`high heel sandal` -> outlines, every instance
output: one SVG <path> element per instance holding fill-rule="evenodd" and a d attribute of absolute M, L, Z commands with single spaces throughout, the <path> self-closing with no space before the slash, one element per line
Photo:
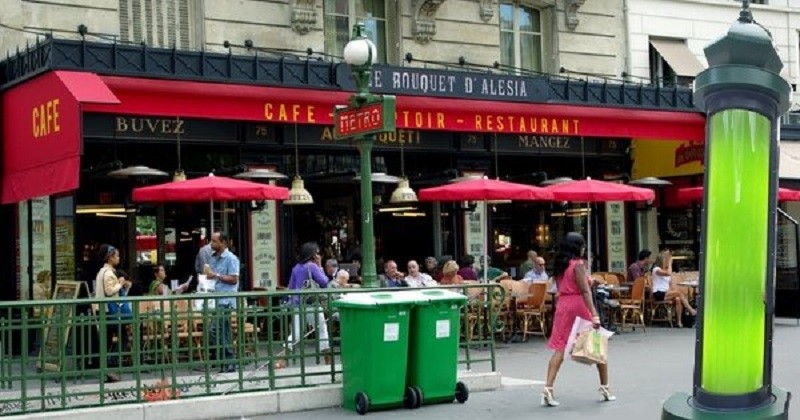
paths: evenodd
<path fill-rule="evenodd" d="M 541 405 L 543 406 L 554 407 L 559 406 L 559 402 L 555 400 L 553 393 L 553 387 L 544 387 L 542 392 L 541 399 Z"/>
<path fill-rule="evenodd" d="M 608 385 L 601 385 L 599 389 L 599 393 L 600 392 L 603 399 L 603 401 L 615 401 L 617 397 L 613 395 L 610 390 Z"/>

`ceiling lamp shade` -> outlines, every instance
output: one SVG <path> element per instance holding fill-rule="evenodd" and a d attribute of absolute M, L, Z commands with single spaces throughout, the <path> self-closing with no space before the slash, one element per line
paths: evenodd
<path fill-rule="evenodd" d="M 165 177 L 169 175 L 167 172 L 162 171 L 145 166 L 131 166 L 124 168 L 120 169 L 109 172 L 108 175 L 113 178 L 124 178 L 147 177 Z"/>
<path fill-rule="evenodd" d="M 304 186 L 304 182 L 301 177 L 295 176 L 292 181 L 291 187 L 289 191 L 289 198 L 282 203 L 289 205 L 306 205 L 314 203 L 313 198 L 309 192 Z"/>
<path fill-rule="evenodd" d="M 399 180 L 397 188 L 393 192 L 390 198 L 390 203 L 396 204 L 403 203 L 410 203 L 417 202 L 418 200 L 417 196 L 413 189 L 410 188 L 409 182 L 407 178 L 403 177 Z"/>
<path fill-rule="evenodd" d="M 173 177 L 173 182 L 179 182 L 186 181 L 186 176 L 185 172 L 181 169 L 178 169 L 174 172 Z"/>

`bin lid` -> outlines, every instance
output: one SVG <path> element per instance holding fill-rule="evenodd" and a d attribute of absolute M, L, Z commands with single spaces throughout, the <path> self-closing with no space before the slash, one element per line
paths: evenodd
<path fill-rule="evenodd" d="M 334 301 L 330 304 L 335 307 L 362 307 L 385 306 L 397 305 L 412 306 L 420 300 L 416 293 L 411 293 L 408 291 L 399 291 L 397 292 L 385 292 L 363 293 L 351 293 L 347 294 L 340 299 Z"/>
<path fill-rule="evenodd" d="M 416 300 L 428 303 L 452 303 L 463 304 L 467 301 L 467 297 L 462 294 L 448 290 L 432 289 L 427 290 L 425 289 L 419 289 L 407 292 L 417 295 Z"/>

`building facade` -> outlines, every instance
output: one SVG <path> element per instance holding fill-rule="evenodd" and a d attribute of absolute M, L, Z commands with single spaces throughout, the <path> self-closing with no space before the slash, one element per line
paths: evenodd
<path fill-rule="evenodd" d="M 397 132 L 377 136 L 373 170 L 409 176 L 413 188 L 437 185 L 464 174 L 480 174 L 535 184 L 555 177 L 630 179 L 629 145 L 633 139 L 703 141 L 703 118 L 693 110 L 690 90 L 679 87 L 656 88 L 640 83 L 621 83 L 626 70 L 625 1 L 560 1 L 256 1 L 122 0 L 49 3 L 10 1 L 0 23 L 0 38 L 11 55 L 2 64 L 4 171 L 2 194 L 6 255 L 16 260 L 3 265 L 19 282 L 4 299 L 27 299 L 33 279 L 42 271 L 53 271 L 53 281 L 94 278 L 94 250 L 105 241 L 124 249 L 124 266 L 143 279 L 152 263 L 165 263 L 174 278 L 192 275 L 194 255 L 210 229 L 209 206 L 181 204 L 143 205 L 130 201 L 130 189 L 159 179 L 114 179 L 108 173 L 123 166 L 144 165 L 170 173 L 181 167 L 191 178 L 207 174 L 234 175 L 246 169 L 265 168 L 303 177 L 316 202 L 311 206 L 288 206 L 272 203 L 216 203 L 214 226 L 232 232 L 235 250 L 243 260 L 243 287 L 275 287 L 291 264 L 295 247 L 306 240 L 317 240 L 329 255 L 346 261 L 358 257 L 358 154 L 352 143 L 332 139 L 332 107 L 345 102 L 353 87 L 348 70 L 338 59 L 355 21 L 362 21 L 379 48 L 380 64 L 373 69 L 373 92 L 398 95 Z M 568 230 L 586 230 L 585 211 L 580 204 L 515 204 L 480 210 L 458 205 L 387 206 L 393 183 L 374 187 L 378 256 L 400 260 L 476 253 L 475 227 L 488 218 L 496 265 L 513 268 L 529 247 L 550 254 L 558 237 Z M 611 232 L 606 206 L 600 205 L 594 213 L 596 269 L 620 269 L 636 251 L 636 232 Z M 39 157 L 50 149 L 29 149 L 50 136 L 71 147 L 61 156 Z M 614 218 L 633 219 L 634 207 L 614 206 Z M 14 112 L 34 113 L 34 128 Z"/>

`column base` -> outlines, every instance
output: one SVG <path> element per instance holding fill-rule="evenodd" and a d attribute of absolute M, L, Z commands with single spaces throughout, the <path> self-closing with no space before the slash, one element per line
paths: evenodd
<path fill-rule="evenodd" d="M 763 420 L 768 419 L 781 420 L 788 419 L 789 402 L 791 394 L 785 390 L 772 386 L 772 402 L 766 405 L 757 408 L 733 411 L 729 410 L 714 411 L 695 406 L 691 395 L 682 392 L 673 395 L 663 404 L 662 420 L 746 420 L 756 419 Z"/>

